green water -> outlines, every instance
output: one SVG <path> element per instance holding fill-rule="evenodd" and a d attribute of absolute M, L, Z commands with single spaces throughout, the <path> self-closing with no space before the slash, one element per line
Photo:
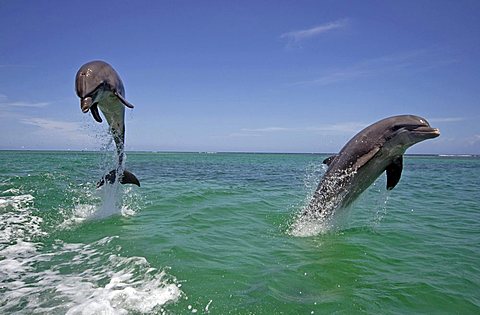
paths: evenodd
<path fill-rule="evenodd" d="M 402 180 L 393 191 L 386 193 L 383 175 L 349 209 L 343 210 L 333 229 L 320 234 L 306 237 L 292 236 L 290 228 L 324 172 L 321 162 L 325 155 L 255 154 L 134 153 L 128 153 L 127 168 L 140 178 L 142 187 L 111 186 L 97 190 L 94 185 L 104 172 L 108 171 L 111 155 L 103 153 L 59 152 L 4 152 L 0 153 L 0 314 L 158 314 L 356 314 L 480 314 L 480 159 L 471 157 L 405 157 Z"/>

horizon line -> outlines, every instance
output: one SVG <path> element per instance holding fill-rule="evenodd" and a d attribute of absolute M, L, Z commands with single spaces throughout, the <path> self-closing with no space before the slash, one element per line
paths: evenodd
<path fill-rule="evenodd" d="M 339 152 L 293 152 L 269 151 L 192 151 L 184 150 L 186 151 L 166 150 L 126 150 L 125 153 L 169 153 L 174 154 L 178 153 L 193 154 L 300 154 L 323 155 L 335 155 Z M 106 152 L 110 152 L 112 151 L 91 150 L 63 149 L 0 149 L 0 152 L 10 151 L 11 152 L 72 152 L 87 153 Z M 459 156 L 480 157 L 480 153 L 406 153 L 402 155 L 409 156 Z"/>

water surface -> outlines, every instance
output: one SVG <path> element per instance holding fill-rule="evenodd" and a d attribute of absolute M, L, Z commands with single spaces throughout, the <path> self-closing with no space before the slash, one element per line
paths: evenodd
<path fill-rule="evenodd" d="M 292 235 L 291 228 L 296 216 L 307 202 L 324 171 L 321 163 L 325 155 L 303 154 L 258 154 L 128 153 L 127 167 L 140 179 L 142 187 L 112 186 L 97 190 L 94 184 L 108 168 L 105 162 L 112 156 L 99 152 L 50 152 L 0 151 L 0 313 L 79 314 L 83 313 L 146 314 L 164 313 L 171 314 L 293 314 L 410 313 L 479 314 L 480 307 L 480 159 L 472 157 L 405 157 L 402 180 L 393 191 L 386 193 L 384 175 L 351 206 L 340 214 L 334 228 L 325 233 L 304 237 Z"/>

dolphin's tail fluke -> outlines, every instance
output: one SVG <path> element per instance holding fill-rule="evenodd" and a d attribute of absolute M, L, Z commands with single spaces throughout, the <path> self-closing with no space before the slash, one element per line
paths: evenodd
<path fill-rule="evenodd" d="M 140 187 L 140 183 L 136 176 L 132 173 L 127 170 L 124 170 L 124 172 L 120 182 L 122 183 L 120 184 L 134 184 Z"/>
<path fill-rule="evenodd" d="M 123 173 L 119 179 L 120 183 L 123 184 L 134 184 L 140 187 L 140 183 L 136 176 L 132 173 L 127 170 L 124 170 Z M 101 187 L 102 186 L 107 182 L 111 184 L 113 184 L 115 181 L 117 177 L 117 170 L 114 169 L 104 176 L 97 184 L 97 188 Z"/>

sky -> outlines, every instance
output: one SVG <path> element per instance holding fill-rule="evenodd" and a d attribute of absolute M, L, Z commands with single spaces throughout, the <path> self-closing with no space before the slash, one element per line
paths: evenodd
<path fill-rule="evenodd" d="M 59 150 L 98 150 L 108 144 L 107 125 L 94 122 L 90 114 L 83 114 L 74 87 L 76 71 L 85 63 L 92 60 L 103 60 L 111 64 L 121 76 L 126 89 L 126 99 L 136 107 L 126 110 L 126 150 L 169 151 L 336 152 L 361 129 L 385 117 L 401 114 L 419 114 L 440 130 L 442 136 L 414 145 L 406 153 L 457 154 L 480 154 L 480 1 L 417 0 L 413 1 L 134 1 L 44 1 L 0 0 L 0 149 Z"/>

